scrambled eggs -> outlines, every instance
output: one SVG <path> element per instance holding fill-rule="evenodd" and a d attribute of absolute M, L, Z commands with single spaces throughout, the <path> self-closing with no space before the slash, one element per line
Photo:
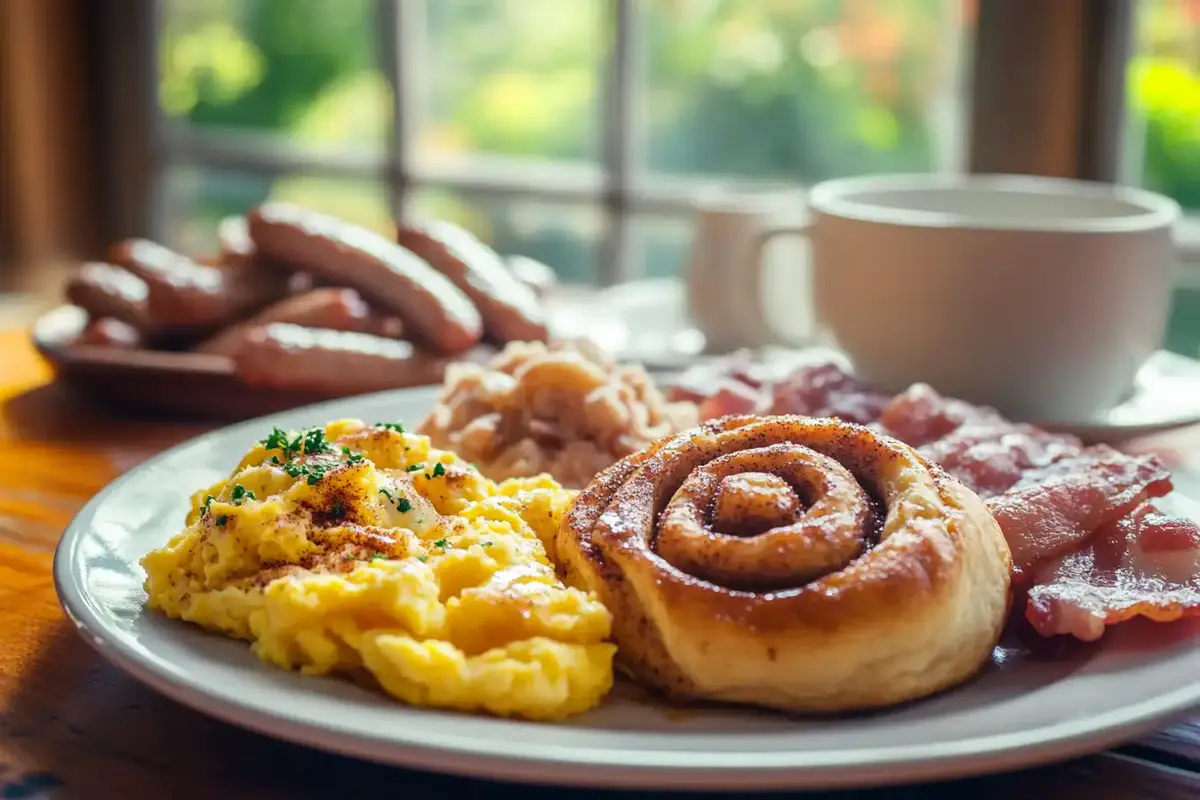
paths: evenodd
<path fill-rule="evenodd" d="M 184 531 L 142 559 L 150 608 L 252 642 L 252 649 L 267 662 L 313 675 L 369 673 L 386 692 L 407 703 L 538 719 L 557 719 L 592 708 L 611 687 L 614 646 L 607 642 L 612 618 L 595 597 L 560 583 L 544 549 L 575 496 L 546 476 L 493 483 L 453 454 L 432 449 L 426 437 L 407 433 L 400 425 L 339 421 L 298 433 L 275 430 L 248 452 L 229 478 L 195 494 Z"/>

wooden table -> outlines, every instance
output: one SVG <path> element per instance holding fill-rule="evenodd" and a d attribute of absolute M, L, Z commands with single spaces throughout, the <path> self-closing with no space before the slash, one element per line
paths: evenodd
<path fill-rule="evenodd" d="M 77 634 L 58 607 L 51 579 L 52 552 L 60 534 L 78 508 L 107 482 L 157 451 L 203 430 L 197 426 L 121 421 L 82 406 L 49 381 L 49 373 L 18 332 L 0 333 L 0 664 L 0 798 L 68 797 L 111 798 L 319 797 L 366 792 L 422 797 L 500 796 L 499 785 L 381 767 L 273 741 L 212 720 L 158 696 L 103 661 Z M 1110 752 L 1025 772 L 947 784 L 865 793 L 870 797 L 1079 798 L 1200 798 L 1200 719 Z M 602 797 L 604 792 L 569 792 L 541 788 L 524 791 L 525 798 Z M 1200 431 L 1189 435 L 1200 446 Z"/>

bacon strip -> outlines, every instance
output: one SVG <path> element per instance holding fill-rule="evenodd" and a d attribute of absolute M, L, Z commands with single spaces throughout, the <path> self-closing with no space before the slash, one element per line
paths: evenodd
<path fill-rule="evenodd" d="M 1030 426 L 998 421 L 993 423 L 966 424 L 944 437 L 918 448 L 922 455 L 939 464 L 960 481 L 985 499 L 1004 493 L 1014 486 L 1030 471 L 1045 467 L 1061 459 L 1077 455 L 1082 451 L 1082 444 L 1075 437 L 1051 434 Z"/>
<path fill-rule="evenodd" d="M 704 363 L 691 367 L 675 379 L 664 390 L 668 400 L 672 402 L 685 401 L 699 403 L 714 395 L 721 389 L 731 384 L 736 384 L 748 390 L 761 390 L 769 377 L 762 366 L 755 363 L 750 351 L 739 351 L 715 363 Z"/>
<path fill-rule="evenodd" d="M 1011 489 L 988 500 L 988 506 L 1004 533 L 1012 552 L 1014 571 L 1018 576 L 1030 577 L 1028 571 L 1037 563 L 1061 554 L 1081 545 L 1101 527 L 1126 515 L 1147 498 L 1165 495 L 1171 490 L 1170 473 L 1155 456 L 1128 456 L 1106 446 L 1095 446 L 1044 467 L 1027 472 Z"/>
<path fill-rule="evenodd" d="M 887 433 L 916 448 L 936 441 L 967 425 L 993 426 L 997 424 L 1012 426 L 993 409 L 973 405 L 964 401 L 944 397 L 926 384 L 917 383 L 891 400 L 881 412 L 879 422 Z"/>
<path fill-rule="evenodd" d="M 1166 516 L 1150 503 L 1143 503 L 1128 515 L 1101 528 L 1082 549 L 1064 555 L 1043 567 L 1036 576 L 1036 584 L 1029 591 L 1025 614 L 1028 621 L 1042 636 L 1069 635 L 1090 642 L 1102 637 L 1106 627 L 1139 616 L 1162 622 L 1200 615 L 1200 527 L 1191 520 Z"/>
<path fill-rule="evenodd" d="M 713 419 L 725 416 L 754 413 L 764 402 L 765 398 L 761 392 L 748 384 L 730 378 L 723 380 L 711 394 L 699 402 L 699 413 L 701 420 Z"/>
<path fill-rule="evenodd" d="M 889 395 L 871 389 L 832 362 L 805 366 L 776 382 L 770 389 L 771 401 L 766 414 L 798 414 L 815 417 L 836 417 L 851 423 L 868 424 L 876 421 L 892 401 Z"/>

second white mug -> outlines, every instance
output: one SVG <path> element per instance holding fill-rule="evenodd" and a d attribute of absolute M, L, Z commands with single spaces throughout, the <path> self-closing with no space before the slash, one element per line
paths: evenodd
<path fill-rule="evenodd" d="M 707 352 L 717 354 L 739 349 L 803 343 L 811 337 L 811 308 L 804 225 L 800 224 L 802 200 L 796 193 L 768 192 L 746 194 L 719 192 L 705 196 L 696 204 L 694 237 L 684 272 L 687 311 L 692 323 L 704 334 Z"/>

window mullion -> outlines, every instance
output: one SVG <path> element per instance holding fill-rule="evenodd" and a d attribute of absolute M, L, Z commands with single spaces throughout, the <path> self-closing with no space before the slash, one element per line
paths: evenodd
<path fill-rule="evenodd" d="M 387 156 L 386 178 L 388 183 L 389 201 L 394 214 L 401 214 L 413 185 L 412 166 L 412 150 L 419 106 L 414 66 L 421 63 L 420 55 L 423 48 L 425 2 L 420 0 L 377 0 L 381 42 L 381 61 L 387 81 L 390 87 L 393 106 L 393 133 Z"/>
<path fill-rule="evenodd" d="M 106 239 L 113 240 L 134 236 L 154 237 L 162 234 L 161 203 L 157 201 L 164 175 L 163 118 L 158 102 L 158 60 L 161 19 L 161 5 L 133 0 L 100 0 L 94 19 L 100 21 L 101 67 L 104 71 L 102 127 L 100 131 L 106 156 L 98 174 L 107 215 L 101 230 Z"/>
<path fill-rule="evenodd" d="M 1051 3 L 1040 0 L 979 0 L 972 74 L 970 151 L 969 158 L 971 172 L 1006 172 L 1111 181 L 1119 175 L 1124 97 L 1124 72 L 1130 39 L 1131 5 L 1123 0 L 1065 0 Z"/>
<path fill-rule="evenodd" d="M 603 163 L 605 174 L 604 209 L 609 224 L 608 235 L 601 250 L 601 258 L 598 268 L 598 283 L 605 287 L 629 278 L 631 176 L 633 167 L 633 110 L 636 88 L 636 0 L 610 0 L 613 40 L 607 56 L 604 87 L 604 103 L 601 116 L 603 128 Z"/>
<path fill-rule="evenodd" d="M 1116 182 L 1123 176 L 1126 126 L 1126 74 L 1134 39 L 1134 4 L 1123 0 L 1110 0 L 1090 8 L 1085 46 L 1084 86 L 1081 120 L 1080 172 L 1087 179 Z"/>

